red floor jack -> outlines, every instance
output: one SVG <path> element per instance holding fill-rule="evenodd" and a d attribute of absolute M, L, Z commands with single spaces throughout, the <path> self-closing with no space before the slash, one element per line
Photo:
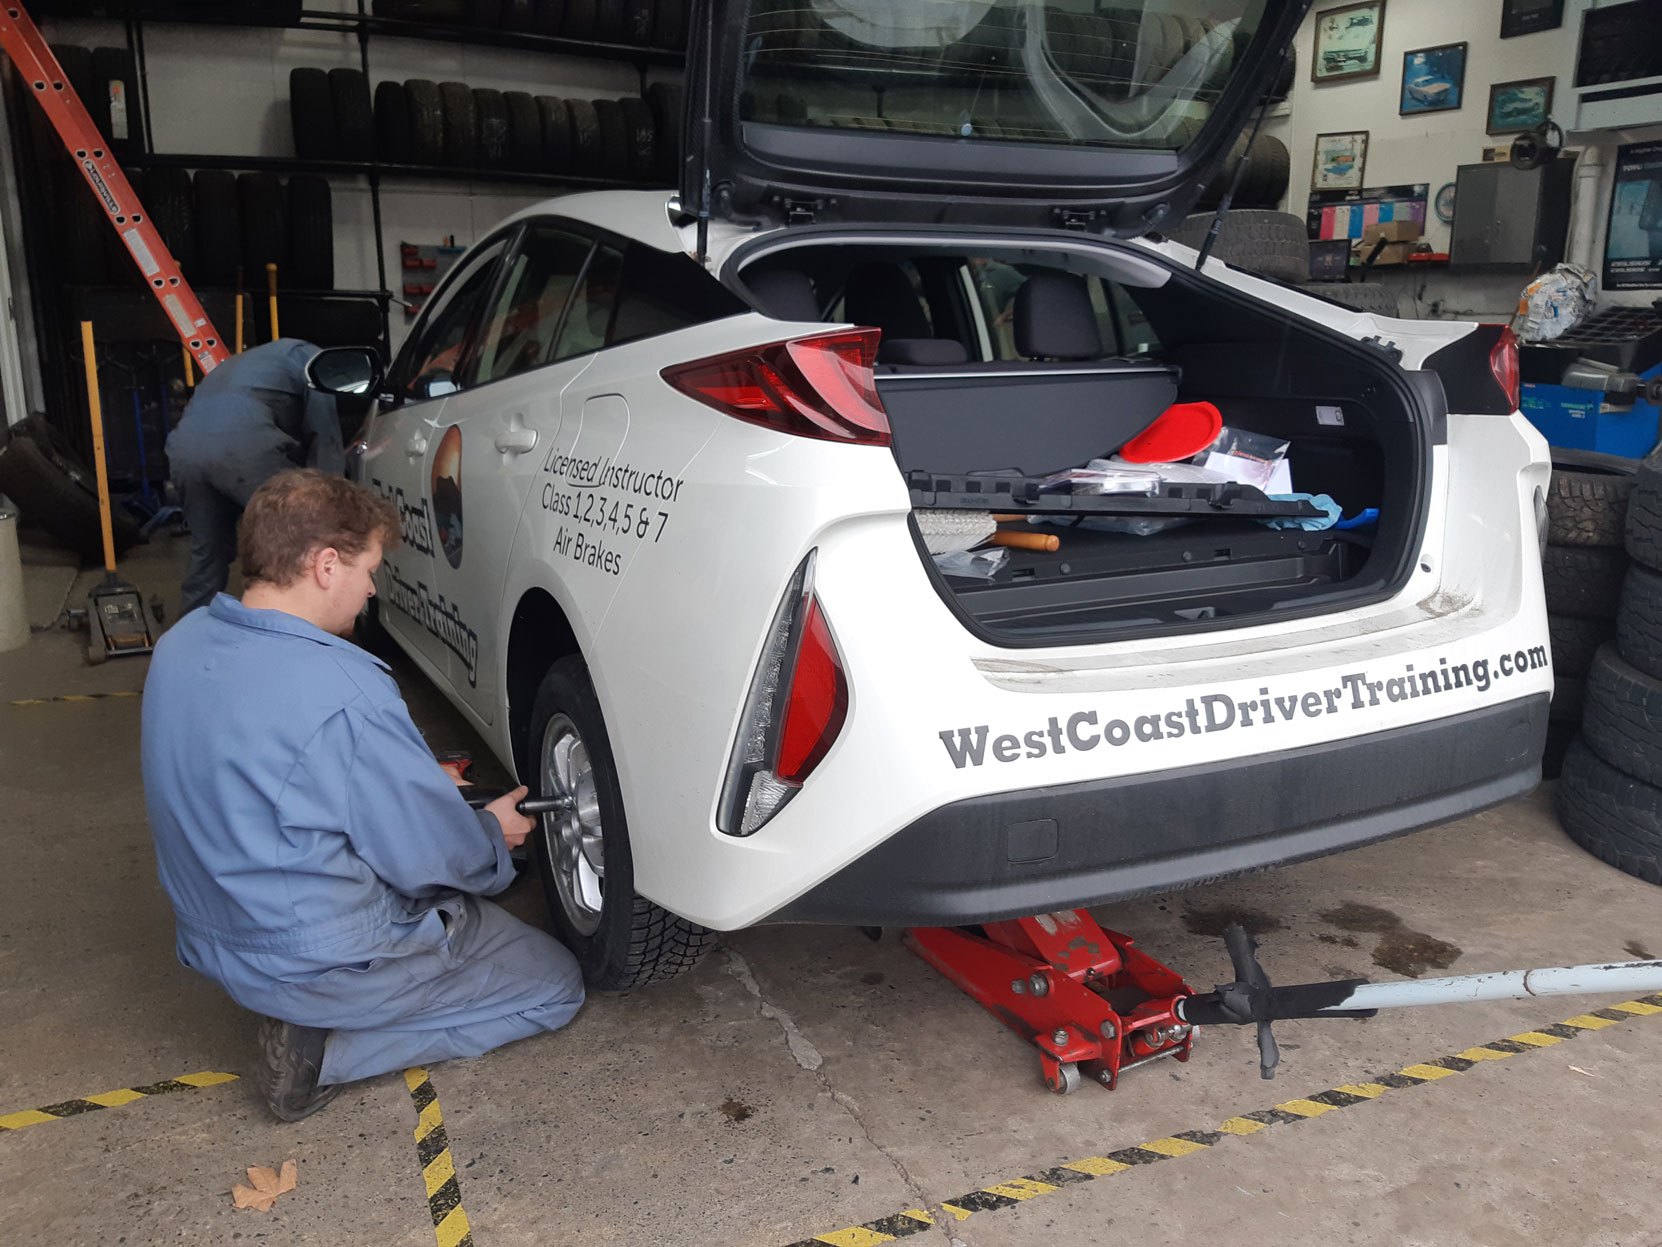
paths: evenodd
<path fill-rule="evenodd" d="M 1178 974 L 1135 948 L 1131 938 L 1103 928 L 1082 911 L 1068 910 L 969 928 L 909 928 L 904 937 L 910 947 L 1007 1026 L 1037 1046 L 1045 1085 L 1059 1094 L 1072 1093 L 1086 1076 L 1113 1090 L 1123 1071 L 1166 1057 L 1188 1061 L 1200 1025 L 1233 1024 L 1257 1026 L 1261 1077 L 1272 1078 L 1280 1056 L 1269 1024 L 1276 1020 L 1372 1017 L 1380 1008 L 1535 996 L 1662 992 L 1662 960 L 1499 972 L 1375 984 L 1353 979 L 1275 988 L 1256 958 L 1256 944 L 1240 925 L 1231 925 L 1223 936 L 1237 980 L 1205 993 L 1195 993 Z"/>

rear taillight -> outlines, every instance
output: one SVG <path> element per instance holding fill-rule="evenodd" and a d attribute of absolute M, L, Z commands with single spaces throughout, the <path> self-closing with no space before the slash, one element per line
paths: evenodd
<path fill-rule="evenodd" d="M 731 835 L 748 836 L 761 828 L 792 798 L 830 750 L 847 719 L 848 689 L 840 655 L 813 586 L 813 553 L 798 567 L 774 617 L 747 697 L 717 816 L 718 829 Z"/>
<path fill-rule="evenodd" d="M 1490 352 L 1489 361 L 1492 373 L 1504 392 L 1510 409 L 1518 410 L 1520 400 L 1518 341 L 1509 326 L 1501 332 Z"/>
<path fill-rule="evenodd" d="M 855 329 L 778 342 L 666 368 L 660 374 L 672 387 L 732 417 L 788 433 L 825 440 L 884 446 L 890 445 L 890 427 L 875 386 L 874 363 L 880 332 L 875 329 Z"/>

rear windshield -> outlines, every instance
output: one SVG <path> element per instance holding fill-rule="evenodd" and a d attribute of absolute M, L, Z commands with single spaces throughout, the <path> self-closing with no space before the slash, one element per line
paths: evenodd
<path fill-rule="evenodd" d="M 749 7 L 740 86 L 741 119 L 787 125 L 864 129 L 936 136 L 1086 146 L 1180 149 L 1199 133 L 1227 84 L 1230 72 L 1262 23 L 1267 0 L 1156 0 L 1148 12 L 1135 0 L 1114 8 L 1098 8 L 1089 0 L 1059 6 L 1020 0 L 753 0 Z"/>

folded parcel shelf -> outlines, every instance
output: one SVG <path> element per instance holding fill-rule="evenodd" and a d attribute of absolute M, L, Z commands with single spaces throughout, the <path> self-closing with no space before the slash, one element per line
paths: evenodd
<path fill-rule="evenodd" d="M 1165 483 L 1157 495 L 1087 494 L 1041 491 L 1043 478 L 1015 475 L 951 476 L 917 470 L 907 473 L 907 483 L 914 508 L 975 509 L 1066 515 L 1141 515 L 1222 516 L 1234 518 L 1320 517 L 1325 513 L 1306 500 L 1271 499 L 1256 487 L 1233 482 Z"/>

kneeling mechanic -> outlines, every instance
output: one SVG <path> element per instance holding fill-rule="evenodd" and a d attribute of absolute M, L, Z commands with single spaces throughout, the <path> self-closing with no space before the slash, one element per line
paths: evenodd
<path fill-rule="evenodd" d="M 420 1063 L 483 1053 L 504 1043 L 565 1025 L 584 1001 L 580 971 L 566 948 L 481 897 L 501 892 L 515 877 L 509 853 L 535 825 L 515 809 L 522 787 L 475 813 L 428 750 L 383 663 L 345 638 L 370 595 L 383 547 L 398 541 L 397 516 L 386 502 L 341 478 L 308 470 L 283 472 L 253 492 L 238 529 L 246 589 L 240 601 L 222 593 L 178 622 L 158 643 L 144 692 L 142 758 L 146 800 L 162 883 L 175 908 L 180 962 L 218 982 L 239 1003 L 260 1014 L 260 1079 L 270 1108 L 280 1119 L 296 1120 L 320 1109 L 349 1082 Z"/>

